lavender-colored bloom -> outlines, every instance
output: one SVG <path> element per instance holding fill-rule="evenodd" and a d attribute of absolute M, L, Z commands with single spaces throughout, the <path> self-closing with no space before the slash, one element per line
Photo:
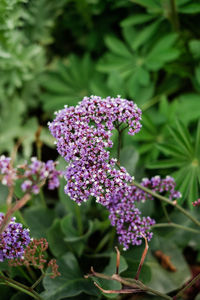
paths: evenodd
<path fill-rule="evenodd" d="M 22 192 L 29 192 L 34 194 L 38 194 L 42 185 L 47 181 L 48 183 L 48 187 L 51 191 L 59 186 L 59 177 L 63 175 L 63 172 L 56 169 L 57 162 L 50 160 L 45 163 L 39 160 L 35 157 L 31 157 L 31 162 L 29 165 L 26 161 L 24 164 L 18 165 L 15 169 L 11 164 L 11 157 L 5 157 L 3 154 L 0 158 L 0 174 L 3 175 L 1 179 L 2 184 L 9 186 L 15 185 L 15 181 L 19 179 L 24 180 L 21 185 Z"/>
<path fill-rule="evenodd" d="M 147 193 L 135 186 L 131 185 L 112 195 L 111 200 L 107 207 L 110 213 L 109 217 L 112 225 L 116 227 L 117 234 L 119 235 L 119 242 L 124 245 L 124 249 L 128 249 L 130 245 L 140 245 L 144 235 L 149 241 L 152 237 L 152 233 L 149 232 L 150 228 L 156 222 L 149 217 L 140 217 L 141 213 L 136 206 L 138 202 L 142 201 L 143 202 L 150 199 L 154 199 L 151 195 Z M 176 199 L 181 197 L 181 193 L 175 190 L 175 182 L 173 178 L 169 176 L 163 179 L 160 178 L 160 176 L 155 176 L 150 179 L 146 178 L 142 179 L 141 185 L 148 188 L 152 191 L 164 194 L 164 195 L 169 197 L 171 200 Z"/>
<path fill-rule="evenodd" d="M 12 186 L 14 181 L 16 178 L 16 171 L 15 169 L 11 167 L 11 159 L 10 157 L 6 157 L 3 155 L 1 155 L 0 158 L 0 174 L 3 175 L 1 181 L 3 185 Z"/>
<path fill-rule="evenodd" d="M 29 230 L 27 229 L 23 229 L 23 227 L 21 223 L 17 223 L 15 222 L 15 218 L 13 217 L 10 222 L 6 228 L 0 235 L 0 262 L 2 262 L 6 259 L 20 258 L 24 255 L 25 247 L 27 247 L 31 240 L 29 234 Z M 4 218 L 4 214 L 0 212 L 0 225 Z"/>
<path fill-rule="evenodd" d="M 149 232 L 150 228 L 156 222 L 149 217 L 140 217 L 141 213 L 139 209 L 135 206 L 135 199 L 133 196 L 133 186 L 129 186 L 128 188 L 122 190 L 117 192 L 118 193 L 113 193 L 110 203 L 106 206 L 109 211 L 109 218 L 111 222 L 111 225 L 116 227 L 117 234 L 119 235 L 119 243 L 124 245 L 124 250 L 128 249 L 130 245 L 140 245 L 144 236 L 149 240 L 151 239 L 153 234 Z"/>
<path fill-rule="evenodd" d="M 116 169 L 114 160 L 109 158 L 109 151 L 105 150 L 113 146 L 111 139 L 112 133 L 111 131 L 116 127 L 124 128 L 129 127 L 129 134 L 133 135 L 140 130 L 141 111 L 133 102 L 119 97 L 115 98 L 108 97 L 104 99 L 95 95 L 90 97 L 86 97 L 75 107 L 66 107 L 57 113 L 54 121 L 48 125 L 52 134 L 56 139 L 57 149 L 60 155 L 64 157 L 66 161 L 70 163 L 66 171 L 67 184 L 65 188 L 65 192 L 78 203 L 87 200 L 90 195 L 95 196 L 98 202 L 105 205 L 109 202 L 109 199 L 113 191 L 126 186 L 132 179 L 124 168 Z"/>
<path fill-rule="evenodd" d="M 59 178 L 62 174 L 62 171 L 60 171 L 56 170 L 56 165 L 57 163 L 50 160 L 45 163 L 41 161 L 34 157 L 32 157 L 31 160 L 31 164 L 27 165 L 25 168 L 24 177 L 29 179 L 27 180 L 26 180 L 22 183 L 21 187 L 23 191 L 28 191 L 28 190 L 34 194 L 38 194 L 40 190 L 40 187 L 47 179 L 48 183 L 48 188 L 52 190 L 58 187 L 59 185 Z"/>
<path fill-rule="evenodd" d="M 107 148 L 112 148 L 113 144 L 111 138 L 113 129 L 116 128 L 122 130 L 129 127 L 128 134 L 133 135 L 140 130 L 141 110 L 131 101 L 119 97 L 115 98 L 108 97 L 104 99 L 96 96 L 84 97 L 82 101 L 75 107 L 66 107 L 57 113 L 54 121 L 48 125 L 52 134 L 56 139 L 57 149 L 59 153 L 69 164 L 66 170 L 65 177 L 67 181 L 65 188 L 65 193 L 67 194 L 80 205 L 83 202 L 87 201 L 90 196 L 94 196 L 99 203 L 105 206 L 109 210 L 111 223 L 116 229 L 119 236 L 119 242 L 124 245 L 124 249 L 128 249 L 129 245 L 139 245 L 144 235 L 149 241 L 153 235 L 149 231 L 150 227 L 156 222 L 149 217 L 140 217 L 141 213 L 136 206 L 137 202 L 152 199 L 152 196 L 134 186 L 129 185 L 133 179 L 122 166 L 116 169 L 116 160 L 110 158 L 110 154 Z M 169 176 L 162 180 L 158 175 L 150 179 L 144 179 L 141 184 L 159 193 L 167 192 L 170 199 L 179 198 L 181 194 L 175 190 L 175 184 L 174 179 Z"/>

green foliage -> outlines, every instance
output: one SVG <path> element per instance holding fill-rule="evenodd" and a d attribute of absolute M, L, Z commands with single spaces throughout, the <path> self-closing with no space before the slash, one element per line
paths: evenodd
<path fill-rule="evenodd" d="M 143 111 L 141 132 L 133 137 L 124 134 L 120 156 L 121 164 L 137 179 L 159 175 L 173 175 L 182 194 L 180 205 L 185 206 L 195 217 L 199 218 L 198 208 L 193 208 L 191 203 L 199 198 L 200 184 L 200 27 L 200 4 L 194 0 L 165 1 L 155 0 L 85 0 L 81 1 L 71 0 L 1 0 L 0 5 L 0 154 L 11 154 L 16 144 L 20 141 L 17 157 L 18 162 L 36 155 L 37 151 L 35 134 L 42 124 L 40 139 L 42 146 L 42 156 L 44 160 L 57 158 L 57 153 L 53 147 L 53 140 L 46 126 L 47 121 L 52 120 L 52 115 L 55 110 L 62 109 L 65 104 L 75 105 L 85 96 L 95 94 L 103 97 L 120 95 L 137 103 Z M 91 200 L 79 207 L 64 192 L 65 179 L 61 179 L 61 184 L 57 194 L 44 191 L 45 198 L 48 208 L 41 208 L 39 196 L 34 198 L 21 213 L 16 214 L 17 219 L 30 228 L 31 235 L 35 238 L 46 237 L 49 244 L 48 256 L 57 258 L 61 275 L 54 279 L 47 277 L 40 283 L 36 289 L 43 299 L 54 300 L 65 299 L 88 300 L 111 298 L 117 299 L 118 295 L 102 295 L 89 279 L 83 278 L 93 264 L 95 270 L 110 275 L 115 271 L 115 259 L 114 246 L 118 244 L 114 228 L 111 227 L 106 210 Z M 182 252 L 189 245 L 195 249 L 199 261 L 200 249 L 196 233 L 187 232 L 174 228 L 155 228 L 149 252 L 140 275 L 141 282 L 166 293 L 173 292 L 189 279 L 189 269 Z M 120 271 L 122 276 L 134 278 L 144 245 L 122 252 Z M 0 269 L 8 271 L 11 277 L 31 286 L 40 272 L 34 269 L 18 268 L 14 271 L 7 264 L 1 263 Z M 161 222 L 167 222 L 160 204 L 157 200 L 138 204 L 143 215 L 152 217 Z M 172 272 L 164 269 L 154 255 L 155 250 L 161 250 L 170 257 L 178 271 Z M 30 299 L 30 297 L 1 284 L 0 291 L 2 300 Z M 171 221 L 190 228 L 195 228 L 190 222 L 166 205 Z M 95 279 L 104 289 L 120 289 L 121 285 L 115 282 Z M 0 198 L 1 211 L 6 211 L 5 201 L 9 190 L 0 184 L 1 200 Z M 112 136 L 115 145 L 111 151 L 111 156 L 116 157 L 117 131 Z M 161 298 L 149 295 L 140 295 L 143 300 L 155 300 Z M 59 158 L 61 170 L 65 170 L 66 162 Z M 15 186 L 15 195 L 20 198 L 19 186 Z"/>
<path fill-rule="evenodd" d="M 200 122 L 198 123 L 195 141 L 192 141 L 191 137 L 189 132 L 183 123 L 176 121 L 176 128 L 169 128 L 172 139 L 167 142 L 169 143 L 157 144 L 158 149 L 164 153 L 170 159 L 160 160 L 156 162 L 149 163 L 149 168 L 174 168 L 178 169 L 173 174 L 177 184 L 177 188 L 182 192 L 183 200 L 188 198 L 188 203 L 191 207 L 191 202 L 197 200 L 199 193 L 200 177 L 199 179 L 200 169 L 200 153 L 199 149 L 200 133 Z"/>

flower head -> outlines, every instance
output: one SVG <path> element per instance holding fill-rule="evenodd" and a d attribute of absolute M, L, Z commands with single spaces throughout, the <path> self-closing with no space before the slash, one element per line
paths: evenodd
<path fill-rule="evenodd" d="M 17 223 L 15 222 L 15 218 L 13 217 L 10 222 L 6 228 L 0 235 L 0 260 L 1 262 L 7 259 L 19 258 L 23 256 L 25 249 L 28 245 L 30 242 L 29 230 L 28 229 L 24 229 L 21 223 Z M 0 212 L 0 225 L 4 218 L 4 214 Z"/>

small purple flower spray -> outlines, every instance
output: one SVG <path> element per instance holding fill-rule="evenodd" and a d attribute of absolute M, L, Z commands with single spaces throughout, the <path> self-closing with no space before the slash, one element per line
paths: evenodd
<path fill-rule="evenodd" d="M 115 226 L 119 237 L 119 243 L 124 245 L 124 249 L 128 249 L 130 244 L 135 245 L 140 245 L 144 236 L 149 241 L 152 237 L 152 233 L 149 232 L 151 226 L 155 224 L 155 221 L 149 217 L 141 217 L 141 213 L 137 207 L 137 202 L 154 198 L 142 190 L 131 184 L 134 178 L 128 173 L 124 167 L 120 166 L 120 155 L 121 137 L 124 130 L 128 128 L 128 135 L 136 135 L 141 130 L 141 111 L 134 102 L 123 99 L 119 96 L 116 98 L 109 97 L 103 98 L 96 96 L 84 97 L 82 101 L 75 107 L 67 107 L 55 113 L 57 118 L 51 123 L 49 123 L 49 128 L 52 134 L 56 139 L 57 149 L 59 153 L 69 164 L 66 169 L 65 176 L 67 183 L 65 187 L 65 193 L 67 194 L 80 205 L 82 202 L 86 202 L 90 196 L 95 197 L 96 201 L 107 208 L 110 214 L 109 216 L 112 226 Z M 158 175 L 150 179 L 143 179 L 141 185 L 150 189 L 156 192 L 169 194 L 170 199 L 176 199 L 180 197 L 180 193 L 175 191 L 175 181 L 169 176 L 162 180 Z M 114 128 L 119 132 L 119 139 L 117 155 L 117 159 L 111 158 L 110 153 L 108 149 L 113 147 L 113 143 L 111 139 Z"/>

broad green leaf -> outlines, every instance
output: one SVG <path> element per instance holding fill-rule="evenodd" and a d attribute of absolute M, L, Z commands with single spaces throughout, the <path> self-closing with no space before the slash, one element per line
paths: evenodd
<path fill-rule="evenodd" d="M 188 281 L 190 278 L 190 271 L 188 266 L 182 254 L 182 251 L 175 246 L 175 244 L 171 244 L 167 239 L 162 239 L 160 236 L 158 239 L 158 243 L 156 247 L 151 248 L 153 251 L 160 250 L 165 254 L 169 256 L 172 263 L 176 268 L 176 272 L 171 272 L 163 268 L 155 257 L 149 252 L 146 261 L 146 266 L 150 267 L 152 276 L 150 281 L 147 285 L 154 289 L 155 289 L 163 293 L 168 293 L 178 288 L 182 287 L 183 283 Z"/>
<path fill-rule="evenodd" d="M 178 105 L 177 115 L 180 120 L 182 120 L 182 122 L 187 123 L 191 121 L 198 120 L 200 117 L 200 95 L 198 94 L 193 93 L 190 93 L 186 94 L 181 94 L 178 99 L 179 107 Z M 183 117 L 184 115 L 184 119 Z"/>
<path fill-rule="evenodd" d="M 55 217 L 55 211 L 54 211 L 50 209 L 46 209 L 39 206 L 40 207 L 32 206 L 34 207 L 26 208 L 26 209 L 24 213 L 24 217 L 27 224 L 30 229 L 31 235 L 32 237 L 37 238 L 47 237 L 47 231 L 51 226 Z"/>
<path fill-rule="evenodd" d="M 64 254 L 69 250 L 67 244 L 64 240 L 65 236 L 62 231 L 61 228 L 61 223 L 59 219 L 55 219 L 53 224 L 52 225 L 47 231 L 47 238 L 49 245 L 49 247 L 54 256 L 59 257 Z"/>
<path fill-rule="evenodd" d="M 100 279 L 95 279 L 104 289 L 109 290 L 117 290 L 121 289 L 121 285 L 120 283 L 115 281 L 111 281 Z M 105 269 L 104 269 L 103 273 L 111 276 L 111 275 L 115 274 L 116 270 L 116 254 L 114 253 L 112 253 L 110 257 L 110 259 L 109 263 Z M 122 255 L 120 258 L 119 274 L 120 274 L 128 268 L 126 261 Z M 104 295 L 108 298 L 116 298 L 116 294 L 109 294 L 111 295 L 106 294 Z"/>
<path fill-rule="evenodd" d="M 41 295 L 43 299 L 50 300 L 56 300 L 68 298 L 71 298 L 83 292 L 90 295 L 98 295 L 97 289 L 95 288 L 93 283 L 88 279 L 84 279 L 77 261 L 74 255 L 68 252 L 63 256 L 59 259 L 57 261 L 61 275 L 53 279 L 49 277 L 44 277 L 43 283 L 45 290 Z"/>
<path fill-rule="evenodd" d="M 129 173 L 129 174 L 134 175 L 134 172 L 139 159 L 139 155 L 135 148 L 132 146 L 126 146 L 125 148 L 124 146 L 120 152 L 120 162 L 122 166 L 124 166 Z"/>

